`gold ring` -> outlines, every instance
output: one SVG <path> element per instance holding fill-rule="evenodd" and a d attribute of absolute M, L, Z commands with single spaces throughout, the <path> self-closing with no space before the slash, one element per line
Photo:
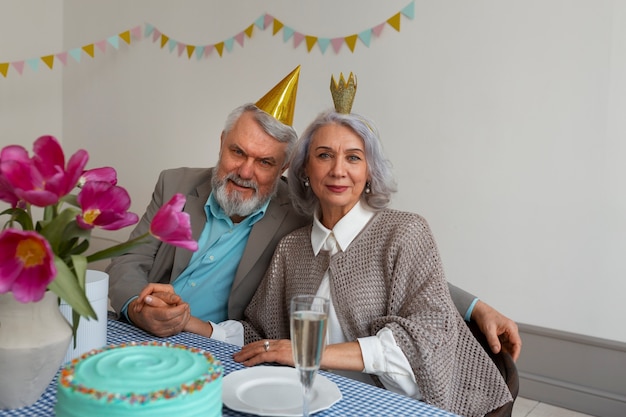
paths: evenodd
<path fill-rule="evenodd" d="M 265 340 L 264 343 L 264 348 L 266 352 L 269 351 L 270 346 L 270 342 L 267 340 Z"/>

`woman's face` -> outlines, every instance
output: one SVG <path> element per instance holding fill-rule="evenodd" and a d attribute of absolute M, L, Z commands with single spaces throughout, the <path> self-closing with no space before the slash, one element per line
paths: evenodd
<path fill-rule="evenodd" d="M 332 216 L 335 223 L 353 207 L 361 198 L 368 176 L 368 171 L 363 140 L 350 128 L 336 124 L 329 124 L 318 129 L 312 138 L 309 150 L 309 156 L 305 168 L 305 172 L 309 179 L 312 190 L 319 199 L 323 217 Z"/>

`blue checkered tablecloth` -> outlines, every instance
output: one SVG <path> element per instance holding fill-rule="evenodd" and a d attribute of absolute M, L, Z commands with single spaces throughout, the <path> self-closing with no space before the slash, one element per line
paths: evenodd
<path fill-rule="evenodd" d="M 404 396 L 338 375 L 326 372 L 320 372 L 335 383 L 340 389 L 343 398 L 328 409 L 315 414 L 316 417 L 339 416 L 407 416 L 440 417 L 454 417 L 455 415 Z M 210 352 L 222 362 L 226 374 L 244 368 L 232 360 L 232 354 L 237 351 L 239 347 L 190 333 L 182 333 L 172 337 L 161 339 L 144 332 L 131 325 L 109 319 L 107 340 L 108 344 L 148 341 L 157 339 L 204 349 Z M 41 397 L 33 406 L 10 410 L 0 410 L 0 416 L 54 416 L 55 395 L 57 378 L 55 377 Z M 224 406 L 223 411 L 223 416 L 246 416 L 247 414 L 233 411 Z"/>

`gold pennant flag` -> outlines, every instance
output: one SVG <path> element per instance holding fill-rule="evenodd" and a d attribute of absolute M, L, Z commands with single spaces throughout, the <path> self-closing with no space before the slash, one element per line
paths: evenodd
<path fill-rule="evenodd" d="M 90 44 L 82 47 L 82 50 L 86 52 L 87 54 L 93 58 L 94 56 L 94 44 Z"/>
<path fill-rule="evenodd" d="M 217 50 L 220 57 L 222 57 L 222 55 L 224 47 L 224 42 L 219 42 L 221 43 L 215 44 L 216 51 Z"/>
<path fill-rule="evenodd" d="M 393 16 L 387 20 L 387 23 L 391 26 L 397 31 L 399 32 L 400 30 L 400 21 L 401 13 L 397 13 L 397 14 Z"/>
<path fill-rule="evenodd" d="M 131 34 L 130 30 L 128 31 L 126 31 L 119 34 L 119 37 L 123 40 L 128 44 L 132 43 L 131 42 Z"/>
<path fill-rule="evenodd" d="M 247 29 L 246 27 L 245 33 L 248 38 L 251 38 L 253 33 L 254 24 L 251 24 Z"/>
<path fill-rule="evenodd" d="M 53 69 L 54 57 L 54 55 L 49 55 L 45 56 L 42 56 L 41 59 L 49 68 L 49 69 Z"/>
<path fill-rule="evenodd" d="M 351 52 L 355 52 L 354 51 L 358 37 L 357 33 L 356 35 L 355 33 L 354 35 L 348 36 L 344 38 L 346 43 L 351 51 Z"/>
<path fill-rule="evenodd" d="M 165 35 L 162 34 L 161 37 L 161 48 L 163 48 L 167 43 L 169 41 L 169 37 Z"/>
<path fill-rule="evenodd" d="M 308 36 L 305 36 L 307 47 L 308 52 L 310 52 L 315 45 L 317 41 L 318 38 L 317 37 L 306 35 Z"/>
<path fill-rule="evenodd" d="M 1 74 L 6 78 L 8 71 L 9 67 L 9 63 L 0 63 L 0 74 Z"/>
<path fill-rule="evenodd" d="M 188 58 L 190 59 L 195 49 L 195 46 L 191 45 L 186 45 L 187 55 L 188 53 Z"/>
<path fill-rule="evenodd" d="M 284 26 L 284 24 L 278 20 L 276 19 L 274 19 L 273 24 L 273 35 L 276 35 Z"/>

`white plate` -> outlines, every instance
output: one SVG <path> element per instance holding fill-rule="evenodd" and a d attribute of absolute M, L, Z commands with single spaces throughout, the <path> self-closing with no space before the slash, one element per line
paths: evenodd
<path fill-rule="evenodd" d="M 230 373 L 223 378 L 223 403 L 232 410 L 250 413 L 261 416 L 297 417 L 302 415 L 302 390 L 297 370 L 295 368 L 279 366 L 255 366 Z M 316 374 L 311 394 L 310 412 L 314 413 L 327 409 L 343 397 L 337 385 L 322 375 Z"/>

